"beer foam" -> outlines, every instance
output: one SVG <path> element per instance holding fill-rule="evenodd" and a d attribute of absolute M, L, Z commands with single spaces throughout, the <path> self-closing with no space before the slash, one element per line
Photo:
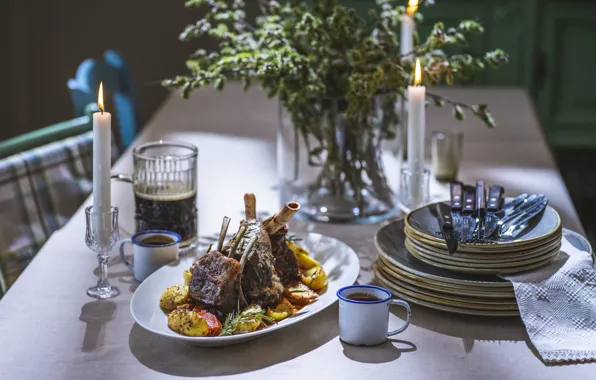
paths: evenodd
<path fill-rule="evenodd" d="M 173 201 L 184 200 L 196 196 L 196 189 L 195 191 L 191 191 L 183 193 L 173 193 L 167 194 L 169 193 L 155 194 L 147 194 L 135 191 L 135 195 L 139 197 L 147 200 L 158 201 Z"/>

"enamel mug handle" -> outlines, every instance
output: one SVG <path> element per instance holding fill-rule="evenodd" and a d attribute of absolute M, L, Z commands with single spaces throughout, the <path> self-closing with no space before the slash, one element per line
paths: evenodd
<path fill-rule="evenodd" d="M 132 242 L 131 239 L 127 239 L 123 241 L 120 246 L 120 257 L 122 261 L 130 270 L 134 271 L 134 269 L 133 265 L 128 262 L 125 256 L 124 249 L 124 248 L 126 244 L 131 244 L 132 246 Z"/>
<path fill-rule="evenodd" d="M 398 329 L 391 331 L 387 332 L 387 336 L 392 336 L 402 332 L 408 327 L 410 323 L 411 313 L 410 305 L 406 302 L 402 300 L 398 300 L 392 299 L 389 304 L 392 305 L 392 304 L 399 305 L 405 308 L 407 312 L 407 315 L 406 320 L 403 326 Z"/>

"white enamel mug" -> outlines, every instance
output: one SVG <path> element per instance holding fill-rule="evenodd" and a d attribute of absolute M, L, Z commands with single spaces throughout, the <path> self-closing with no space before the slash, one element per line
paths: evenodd
<path fill-rule="evenodd" d="M 386 341 L 388 336 L 392 336 L 404 331 L 410 324 L 411 310 L 409 305 L 406 301 L 392 299 L 392 295 L 390 291 L 381 287 L 369 285 L 354 285 L 341 288 L 338 290 L 337 295 L 339 299 L 339 324 L 340 338 L 343 342 L 354 345 L 365 346 L 372 346 L 380 344 Z M 392 331 L 388 331 L 389 311 L 389 307 L 393 304 L 400 305 L 406 309 L 407 313 L 407 317 L 404 325 L 397 329 Z M 366 301 L 350 299 L 347 297 L 356 293 L 360 294 L 364 293 L 376 297 L 377 300 Z"/>
<path fill-rule="evenodd" d="M 181 238 L 177 233 L 163 230 L 148 230 L 137 233 L 130 238 L 122 242 L 120 246 L 120 256 L 123 263 L 133 271 L 135 279 L 141 282 L 158 269 L 171 262 L 178 259 L 179 245 Z M 133 244 L 133 265 L 126 258 L 124 249 L 127 244 Z M 151 238 L 159 240 L 160 236 L 164 243 L 157 243 L 145 244 L 143 242 Z"/>

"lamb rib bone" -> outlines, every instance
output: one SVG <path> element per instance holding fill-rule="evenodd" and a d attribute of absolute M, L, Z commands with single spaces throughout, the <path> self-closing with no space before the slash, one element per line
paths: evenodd
<path fill-rule="evenodd" d="M 224 216 L 219 236 L 216 250 L 220 252 L 222 251 L 223 245 L 227 232 L 231 219 L 230 217 Z"/>
<path fill-rule="evenodd" d="M 246 231 L 243 235 L 238 234 L 232 240 L 227 242 L 223 249 L 225 254 L 239 261 L 249 242 L 256 235 L 256 240 L 249 253 L 245 258 L 246 261 L 243 272 L 242 285 L 242 291 L 248 303 L 256 303 L 263 307 L 276 305 L 283 294 L 284 289 L 279 277 L 276 272 L 274 264 L 275 260 L 272 253 L 272 249 L 270 237 L 262 223 L 256 217 L 256 199 L 254 195 L 249 193 L 244 196 L 246 219 L 241 222 L 241 226 L 245 227 Z M 236 250 L 232 256 L 231 251 L 236 244 Z"/>
<path fill-rule="evenodd" d="M 269 235 L 273 235 L 287 224 L 290 220 L 298 211 L 301 207 L 299 203 L 295 202 L 289 202 L 285 204 L 281 210 L 263 223 Z"/>
<path fill-rule="evenodd" d="M 253 219 L 257 219 L 256 206 L 256 198 L 254 194 L 252 193 L 247 193 L 244 195 L 245 209 L 245 218 L 248 220 Z"/>
<path fill-rule="evenodd" d="M 246 231 L 246 227 L 245 225 L 241 225 L 239 230 L 236 235 L 235 238 L 234 242 L 230 250 L 229 249 L 228 257 L 234 257 L 235 254 L 238 247 L 238 246 L 242 240 L 242 238 L 244 235 Z"/>

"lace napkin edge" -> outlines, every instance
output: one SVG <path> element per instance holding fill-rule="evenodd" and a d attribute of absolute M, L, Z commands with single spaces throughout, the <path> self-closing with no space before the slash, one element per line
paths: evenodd
<path fill-rule="evenodd" d="M 562 364 L 583 363 L 596 362 L 596 350 L 554 350 L 550 351 L 544 351 L 540 353 L 540 355 L 546 363 L 553 364 Z"/>

